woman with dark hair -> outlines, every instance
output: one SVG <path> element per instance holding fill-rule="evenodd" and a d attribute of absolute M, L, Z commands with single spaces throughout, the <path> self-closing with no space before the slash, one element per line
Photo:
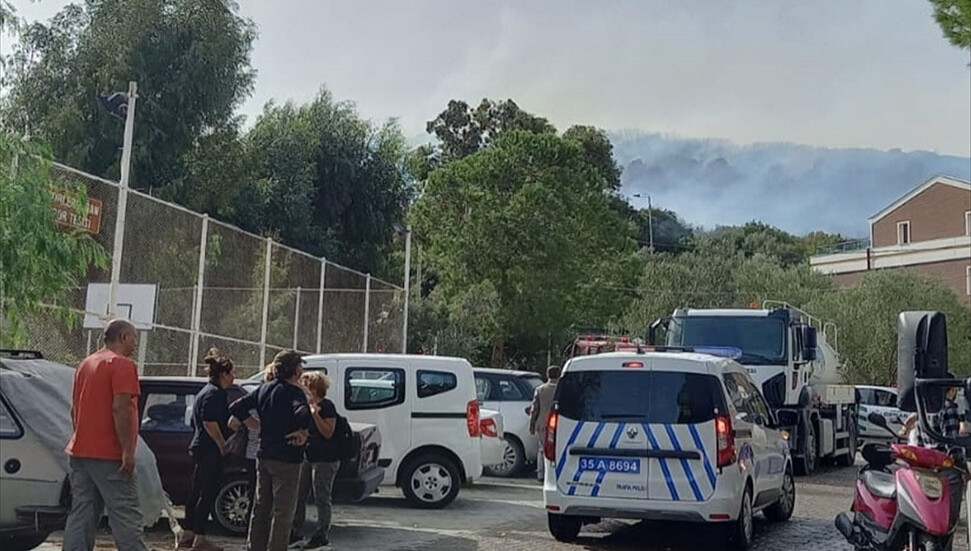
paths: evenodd
<path fill-rule="evenodd" d="M 211 349 L 205 360 L 209 381 L 195 397 L 192 414 L 192 425 L 194 433 L 189 449 L 194 465 L 191 496 L 185 508 L 184 531 L 179 541 L 179 547 L 191 546 L 195 551 L 222 551 L 221 547 L 211 543 L 206 538 L 208 519 L 220 485 L 223 469 L 223 457 L 226 453 L 225 435 L 229 433 L 227 425 L 229 417 L 226 388 L 234 383 L 234 364 L 230 359 L 218 355 L 217 351 Z"/>

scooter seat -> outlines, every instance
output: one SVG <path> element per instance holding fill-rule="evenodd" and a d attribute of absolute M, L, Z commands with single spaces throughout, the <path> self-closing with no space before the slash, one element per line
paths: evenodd
<path fill-rule="evenodd" d="M 891 499 L 895 498 L 896 492 L 895 479 L 894 475 L 878 471 L 869 470 L 864 472 L 863 479 L 864 485 L 871 493 L 880 498 Z"/>

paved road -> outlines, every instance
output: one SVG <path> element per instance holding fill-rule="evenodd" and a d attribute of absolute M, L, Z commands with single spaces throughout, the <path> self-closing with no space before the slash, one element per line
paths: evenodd
<path fill-rule="evenodd" d="M 646 551 L 707 551 L 720 548 L 721 534 L 694 525 L 612 521 L 585 527 L 577 544 L 565 544 L 554 541 L 547 531 L 539 486 L 528 480 L 485 479 L 471 488 L 466 488 L 450 507 L 442 511 L 421 511 L 410 508 L 398 490 L 387 489 L 362 504 L 338 507 L 332 534 L 333 550 L 408 551 Z M 757 522 L 756 550 L 815 551 L 846 551 L 850 549 L 833 527 L 832 519 L 839 511 L 847 509 L 852 498 L 853 469 L 827 469 L 811 477 L 797 479 L 797 505 L 792 521 L 779 525 Z M 148 533 L 153 549 L 172 549 L 172 538 L 161 526 Z M 228 549 L 245 549 L 242 539 L 217 538 Z M 58 533 L 40 551 L 53 551 L 61 547 Z M 111 548 L 110 537 L 99 538 L 99 547 Z M 962 544 L 956 550 L 968 550 Z"/>

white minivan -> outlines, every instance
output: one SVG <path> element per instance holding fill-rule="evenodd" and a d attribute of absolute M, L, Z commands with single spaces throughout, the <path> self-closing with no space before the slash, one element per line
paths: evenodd
<path fill-rule="evenodd" d="M 762 511 L 770 521 L 785 521 L 791 517 L 796 495 L 787 437 L 744 367 L 730 359 L 690 352 L 651 352 L 643 353 L 610 353 L 573 358 L 565 365 L 556 389 L 553 411 L 547 421 L 546 460 L 544 498 L 551 533 L 557 540 L 574 540 L 583 525 L 605 518 L 649 519 L 721 524 L 736 549 L 747 549 L 753 539 L 753 514 Z"/>
<path fill-rule="evenodd" d="M 462 486 L 482 476 L 480 411 L 471 364 L 466 359 L 434 356 L 359 353 L 355 354 L 326 354 L 305 356 L 305 371 L 323 370 L 333 383 L 328 394 L 339 412 L 351 421 L 377 425 L 383 438 L 378 464 L 385 469 L 384 483 L 401 487 L 407 499 L 415 505 L 426 508 L 442 508 L 454 500 Z"/>

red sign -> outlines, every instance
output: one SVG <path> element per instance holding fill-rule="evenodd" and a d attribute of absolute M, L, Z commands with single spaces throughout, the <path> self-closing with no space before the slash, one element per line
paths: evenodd
<path fill-rule="evenodd" d="M 87 216 L 83 217 L 75 208 L 76 198 L 69 192 L 63 189 L 52 189 L 52 207 L 56 222 L 63 226 L 80 229 L 93 234 L 99 234 L 102 217 L 102 203 L 99 199 L 88 198 Z"/>

